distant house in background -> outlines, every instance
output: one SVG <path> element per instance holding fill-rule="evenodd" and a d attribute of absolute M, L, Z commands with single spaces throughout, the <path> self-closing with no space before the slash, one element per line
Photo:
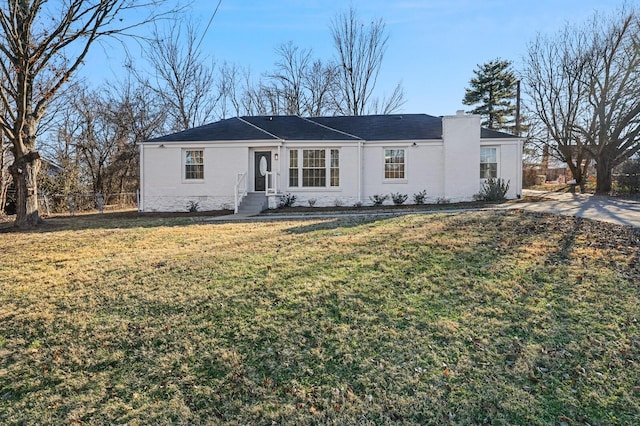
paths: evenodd
<path fill-rule="evenodd" d="M 371 204 L 370 196 L 396 193 L 408 194 L 410 202 L 413 194 L 426 190 L 428 203 L 444 198 L 452 202 L 473 200 L 486 178 L 497 177 L 510 181 L 509 198 L 520 197 L 522 185 L 522 140 L 512 135 L 481 128 L 479 116 L 465 114 L 460 110 L 456 115 L 440 117 L 417 114 L 333 117 L 265 116 L 232 118 L 146 141 L 140 144 L 140 211 L 185 211 L 190 204 L 197 203 L 201 210 L 233 209 L 258 211 L 265 207 L 274 208 L 284 194 L 295 194 L 298 203 L 306 205 L 308 200 L 313 199 L 316 206 Z"/>

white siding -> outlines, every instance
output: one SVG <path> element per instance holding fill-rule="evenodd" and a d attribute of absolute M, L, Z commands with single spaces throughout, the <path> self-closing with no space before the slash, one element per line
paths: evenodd
<path fill-rule="evenodd" d="M 493 140 L 483 140 L 481 146 L 493 146 L 498 147 L 498 178 L 501 178 L 509 182 L 509 189 L 505 197 L 512 199 L 520 196 L 522 187 L 521 177 L 522 175 L 522 162 L 521 145 L 518 141 L 510 140 L 497 139 Z M 482 186 L 482 181 L 479 182 L 478 192 Z"/>
<path fill-rule="evenodd" d="M 444 182 L 444 197 L 452 202 L 471 201 L 474 194 L 478 193 L 478 183 L 480 172 L 480 117 L 475 115 L 458 114 L 454 116 L 443 116 L 444 166 L 443 174 L 446 178 Z"/>
<path fill-rule="evenodd" d="M 142 144 L 145 153 L 141 156 L 144 162 L 142 168 L 144 175 L 142 191 L 144 211 L 187 211 L 190 202 L 197 202 L 200 210 L 210 210 L 233 209 L 234 197 L 234 187 L 237 174 L 246 172 L 248 167 L 248 148 L 243 146 L 233 147 L 221 147 L 209 146 L 205 143 L 193 144 L 167 144 L 162 147 L 158 144 Z M 204 149 L 204 180 L 184 180 L 184 149 Z"/>
<path fill-rule="evenodd" d="M 367 143 L 364 150 L 363 163 L 365 164 L 363 176 L 363 205 L 372 204 L 370 197 L 377 195 L 389 195 L 393 193 L 399 193 L 408 195 L 407 204 L 413 203 L 413 194 L 426 190 L 427 194 L 427 202 L 434 202 L 443 195 L 442 187 L 443 181 L 442 142 L 438 141 L 431 142 L 420 141 L 414 146 L 412 141 L 394 142 L 383 142 Z M 405 149 L 405 179 L 384 179 L 384 149 Z M 384 204 L 392 204 L 391 196 Z"/>
<path fill-rule="evenodd" d="M 413 203 L 413 195 L 424 190 L 427 194 L 427 202 L 434 203 L 443 198 L 453 202 L 471 200 L 481 189 L 480 170 L 480 145 L 498 147 L 498 175 L 511 183 L 507 197 L 514 198 L 521 194 L 522 167 L 522 143 L 514 138 L 480 140 L 480 117 L 471 115 L 458 114 L 443 118 L 443 138 L 436 140 L 384 141 L 281 141 L 274 145 L 272 141 L 192 142 L 145 143 L 141 144 L 141 182 L 142 210 L 147 211 L 186 211 L 190 202 L 198 202 L 200 210 L 234 209 L 234 187 L 238 173 L 247 173 L 248 190 L 253 191 L 254 151 L 272 151 L 272 170 L 278 173 L 278 190 L 280 194 L 290 193 L 297 196 L 297 205 L 308 205 L 308 200 L 315 199 L 315 206 L 353 205 L 359 203 L 370 205 L 372 196 L 399 193 L 408 195 L 407 203 Z M 340 149 L 340 185 L 336 187 L 308 188 L 289 186 L 289 150 L 293 149 Z M 401 179 L 384 179 L 384 149 L 405 149 L 405 177 Z M 184 180 L 184 149 L 202 149 L 204 153 L 204 180 Z M 393 204 L 390 197 L 385 204 Z"/>

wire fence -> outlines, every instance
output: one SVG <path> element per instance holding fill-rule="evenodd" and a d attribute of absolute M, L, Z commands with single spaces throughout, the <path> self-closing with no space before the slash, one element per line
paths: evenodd
<path fill-rule="evenodd" d="M 130 208 L 136 208 L 139 204 L 139 192 L 127 192 L 125 193 L 114 193 L 110 194 L 94 193 L 58 194 L 53 194 L 41 193 L 39 197 L 39 208 L 41 212 L 48 215 L 66 213 L 72 215 L 83 212 L 95 212 L 102 213 L 106 211 Z"/>

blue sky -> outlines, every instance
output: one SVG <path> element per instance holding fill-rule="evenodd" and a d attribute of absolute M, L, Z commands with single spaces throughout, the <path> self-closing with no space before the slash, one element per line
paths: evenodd
<path fill-rule="evenodd" d="M 529 44 L 539 33 L 555 33 L 567 22 L 578 24 L 593 16 L 594 12 L 611 14 L 622 4 L 622 0 L 419 0 L 354 0 L 350 3 L 343 0 L 222 0 L 221 6 L 202 44 L 202 49 L 219 63 L 226 61 L 250 68 L 255 76 L 272 69 L 276 58 L 274 51 L 277 46 L 290 41 L 302 48 L 312 49 L 316 58 L 329 59 L 334 54 L 329 26 L 333 17 L 353 4 L 363 20 L 381 17 L 386 22 L 390 37 L 377 88 L 378 95 L 389 94 L 398 82 L 402 83 L 407 101 L 401 112 L 440 115 L 454 114 L 457 109 L 468 109 L 460 101 L 476 66 L 496 58 L 511 60 L 517 68 Z M 105 78 L 114 79 L 121 75 L 121 45 L 112 42 L 94 50 L 80 74 L 99 84 Z M 218 0 L 198 0 L 193 3 L 192 14 L 205 26 Z M 640 0 L 628 2 L 636 6 Z"/>

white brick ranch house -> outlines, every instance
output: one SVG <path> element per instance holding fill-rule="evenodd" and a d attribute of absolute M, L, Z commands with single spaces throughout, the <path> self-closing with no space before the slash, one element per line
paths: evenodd
<path fill-rule="evenodd" d="M 510 182 L 508 198 L 520 197 L 522 185 L 522 140 L 512 135 L 481 128 L 479 116 L 465 114 L 460 110 L 456 115 L 440 117 L 417 114 L 334 117 L 265 116 L 232 118 L 149 140 L 140 144 L 140 210 L 146 212 L 159 211 L 185 211 L 190 203 L 198 203 L 199 210 L 237 209 L 250 199 L 259 201 L 260 206 L 276 207 L 283 194 L 295 194 L 298 204 L 307 205 L 307 200 L 314 199 L 316 206 L 371 204 L 370 196 L 397 193 L 407 194 L 410 203 L 413 194 L 426 190 L 428 203 L 444 198 L 452 202 L 473 200 L 487 177 L 500 177 Z"/>

